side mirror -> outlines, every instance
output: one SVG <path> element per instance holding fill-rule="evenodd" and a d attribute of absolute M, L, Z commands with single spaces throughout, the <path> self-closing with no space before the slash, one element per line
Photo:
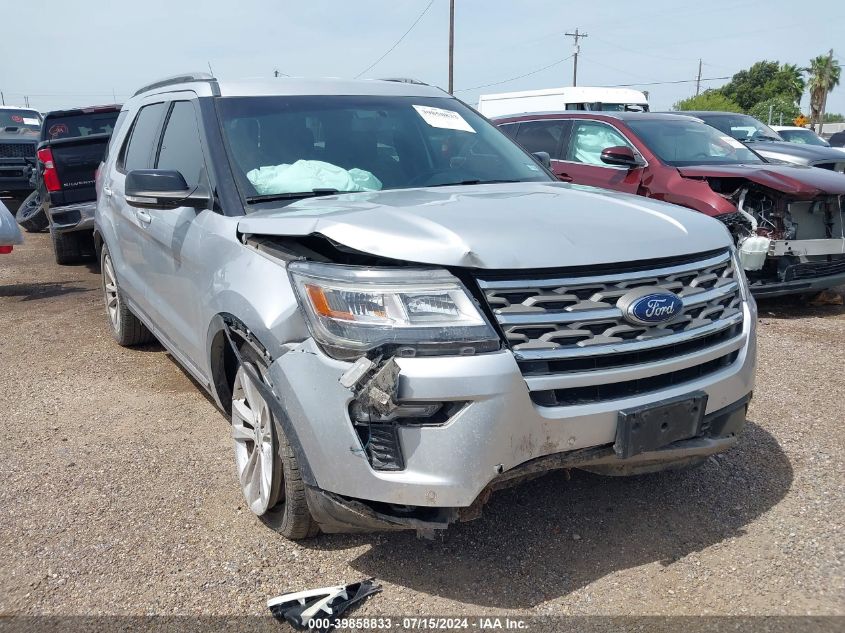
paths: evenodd
<path fill-rule="evenodd" d="M 181 207 L 189 207 L 199 209 L 207 208 L 210 198 L 208 192 L 199 188 L 191 189 L 180 172 L 172 170 L 132 170 L 126 176 L 124 188 L 127 203 L 133 207 L 159 209 L 173 209 Z"/>
<path fill-rule="evenodd" d="M 551 169 L 551 159 L 549 153 L 544 151 L 534 152 L 533 155 L 546 169 Z"/>
<path fill-rule="evenodd" d="M 602 162 L 611 165 L 624 166 L 630 169 L 643 166 L 645 163 L 641 156 L 628 146 L 614 146 L 603 149 L 600 156 Z"/>

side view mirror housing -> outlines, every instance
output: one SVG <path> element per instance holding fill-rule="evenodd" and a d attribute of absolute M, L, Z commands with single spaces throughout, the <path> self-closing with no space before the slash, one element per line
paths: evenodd
<path fill-rule="evenodd" d="M 610 165 L 623 166 L 627 167 L 631 169 L 643 166 L 645 162 L 641 156 L 631 148 L 627 146 L 614 146 L 603 149 L 600 156 L 602 162 Z"/>
<path fill-rule="evenodd" d="M 546 169 L 551 169 L 551 159 L 549 153 L 544 151 L 534 152 L 533 155 Z"/>
<path fill-rule="evenodd" d="M 183 175 L 179 171 L 171 170 L 148 170 L 132 170 L 126 175 L 125 184 L 125 196 L 127 203 L 133 207 L 159 209 L 173 209 L 181 207 L 188 207 L 198 209 L 207 208 L 210 200 L 209 193 L 199 187 L 192 189 L 188 186 Z"/>

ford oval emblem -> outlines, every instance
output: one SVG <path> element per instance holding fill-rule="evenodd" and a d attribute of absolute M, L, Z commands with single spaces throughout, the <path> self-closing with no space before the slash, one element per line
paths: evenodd
<path fill-rule="evenodd" d="M 617 306 L 621 309 L 626 320 L 638 325 L 654 325 L 668 322 L 680 315 L 683 311 L 683 302 L 676 294 L 658 287 L 638 289 L 628 293 L 619 299 Z"/>

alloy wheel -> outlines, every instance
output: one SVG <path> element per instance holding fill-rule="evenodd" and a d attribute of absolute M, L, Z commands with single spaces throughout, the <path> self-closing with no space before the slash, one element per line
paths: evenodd
<path fill-rule="evenodd" d="M 235 445 L 237 472 L 243 495 L 252 512 L 261 517 L 269 508 L 273 482 L 274 457 L 273 424 L 269 407 L 243 368 L 239 367 L 233 384 L 232 403 L 232 432 Z M 255 365 L 250 366 L 257 371 Z"/>
<path fill-rule="evenodd" d="M 109 255 L 106 253 L 103 259 L 102 276 L 105 304 L 111 325 L 115 332 L 120 332 L 120 298 L 112 262 Z"/>

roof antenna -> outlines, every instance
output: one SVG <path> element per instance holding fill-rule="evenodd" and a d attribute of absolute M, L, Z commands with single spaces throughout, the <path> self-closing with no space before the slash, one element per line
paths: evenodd
<path fill-rule="evenodd" d="M 207 60 L 207 64 L 211 75 L 214 76 L 214 73 L 212 67 L 209 60 L 208 62 Z"/>

